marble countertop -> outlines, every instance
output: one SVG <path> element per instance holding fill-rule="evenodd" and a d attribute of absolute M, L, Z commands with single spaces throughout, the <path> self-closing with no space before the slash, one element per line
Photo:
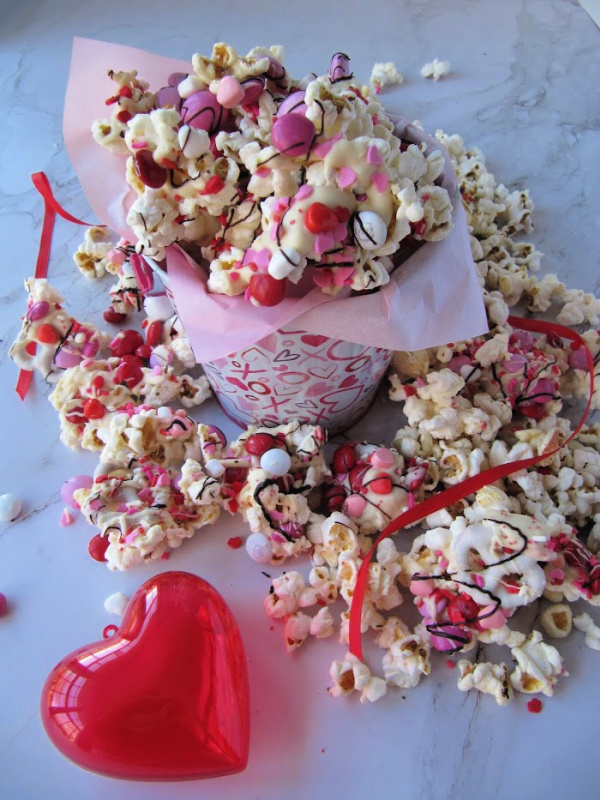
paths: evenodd
<path fill-rule="evenodd" d="M 116 800 L 202 798 L 348 798 L 409 796 L 415 800 L 445 798 L 596 798 L 597 770 L 590 743 L 597 738 L 596 708 L 600 699 L 598 654 L 586 648 L 579 634 L 560 646 L 570 673 L 538 716 L 526 713 L 526 695 L 502 709 L 490 697 L 456 690 L 456 676 L 439 657 L 430 677 L 412 692 L 391 692 L 378 704 L 361 706 L 356 698 L 334 701 L 327 693 L 329 663 L 345 651 L 336 641 L 313 642 L 290 657 L 285 654 L 280 627 L 273 630 L 261 607 L 270 582 L 243 552 L 226 548 L 227 537 L 244 532 L 236 520 L 220 523 L 174 552 L 170 560 L 125 574 L 109 572 L 86 555 L 91 530 L 83 520 L 61 529 L 60 486 L 71 475 L 94 470 L 94 454 L 70 452 L 60 443 L 58 419 L 39 380 L 24 404 L 15 395 L 16 370 L 7 355 L 26 304 L 22 281 L 34 272 L 43 205 L 30 182 L 31 172 L 45 171 L 61 203 L 76 217 L 93 219 L 62 144 L 61 120 L 73 35 L 132 45 L 179 59 L 210 50 L 214 41 L 228 40 L 242 52 L 257 44 L 283 43 L 291 74 L 324 71 L 334 50 L 350 53 L 354 72 L 368 82 L 373 61 L 394 60 L 406 82 L 383 98 L 389 110 L 421 121 L 426 129 L 456 133 L 485 153 L 490 170 L 510 188 L 529 188 L 535 203 L 533 243 L 545 254 L 541 270 L 557 273 L 568 286 L 599 292 L 600 182 L 597 175 L 600 92 L 600 30 L 575 0 L 402 0 L 378 2 L 291 0 L 275 13 L 267 0 L 160 3 L 139 0 L 81 3 L 76 0 L 25 0 L 4 9 L 0 37 L 0 83 L 6 103 L 0 143 L 0 228 L 2 256 L 0 304 L 3 468 L 0 492 L 15 492 L 25 505 L 18 522 L 0 527 L 0 590 L 11 600 L 11 614 L 0 621 L 0 795 L 7 800 L 110 797 Z M 247 648 L 252 696 L 252 734 L 249 766 L 245 772 L 225 779 L 168 785 L 118 782 L 85 772 L 64 759 L 50 744 L 40 724 L 39 697 L 47 673 L 68 651 L 99 638 L 104 626 L 115 621 L 103 608 L 104 598 L 118 590 L 129 596 L 150 576 L 164 569 L 184 569 L 205 577 L 222 593 L 237 619 Z M 107 292 L 77 275 L 71 259 L 82 230 L 58 220 L 49 274 L 72 312 L 99 323 Z M 381 398 L 356 434 L 385 437 L 391 433 Z M 452 62 L 452 74 L 435 84 L 420 77 L 420 67 L 435 57 Z M 235 432 L 212 402 L 200 408 L 195 417 Z"/>

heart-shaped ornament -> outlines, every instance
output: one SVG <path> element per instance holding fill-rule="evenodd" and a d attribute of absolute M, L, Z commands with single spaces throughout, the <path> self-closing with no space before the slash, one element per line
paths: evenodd
<path fill-rule="evenodd" d="M 238 626 L 224 600 L 209 583 L 186 572 L 167 572 L 149 579 L 131 598 L 119 629 L 112 637 L 77 649 L 61 661 L 49 674 L 41 698 L 42 721 L 48 736 L 61 753 L 80 766 L 107 776 L 137 780 L 179 780 L 217 777 L 242 771 L 246 767 L 249 747 L 249 696 L 246 657 Z"/>

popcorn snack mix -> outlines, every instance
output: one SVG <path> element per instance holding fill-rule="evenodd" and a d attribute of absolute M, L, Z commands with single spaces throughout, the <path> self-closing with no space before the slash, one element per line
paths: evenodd
<path fill-rule="evenodd" d="M 160 261 L 169 245 L 178 242 L 210 264 L 208 291 L 234 296 L 241 295 L 257 306 L 276 306 L 289 290 L 290 283 L 306 288 L 316 285 L 325 293 L 337 294 L 345 285 L 358 292 L 375 289 L 388 283 L 390 272 L 421 243 L 443 239 L 450 230 L 451 203 L 447 191 L 438 184 L 444 164 L 443 154 L 395 137 L 394 125 L 377 99 L 365 95 L 349 69 L 348 55 L 335 53 L 328 74 L 295 81 L 282 66 L 282 48 L 255 48 L 243 58 L 229 45 L 217 44 L 210 59 L 196 53 L 190 74 L 176 73 L 168 77 L 168 84 L 153 95 L 135 72 L 110 72 L 117 91 L 108 101 L 112 117 L 94 122 L 93 135 L 100 145 L 127 156 L 127 180 L 138 194 L 126 218 L 138 240 L 137 251 Z"/>

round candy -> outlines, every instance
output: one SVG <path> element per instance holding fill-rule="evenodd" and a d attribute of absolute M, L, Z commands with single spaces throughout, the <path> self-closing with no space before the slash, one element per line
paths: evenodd
<path fill-rule="evenodd" d="M 181 98 L 176 87 L 172 86 L 167 86 L 159 89 L 155 96 L 157 108 L 163 108 L 172 107 L 178 110 Z"/>
<path fill-rule="evenodd" d="M 272 256 L 268 266 L 268 272 L 275 279 L 280 281 L 286 278 L 298 267 L 305 268 L 307 261 L 294 248 L 288 247 L 277 250 Z"/>
<path fill-rule="evenodd" d="M 269 450 L 273 449 L 276 445 L 272 435 L 265 433 L 257 433 L 249 435 L 245 443 L 245 451 L 252 455 L 261 456 Z"/>
<path fill-rule="evenodd" d="M 59 335 L 52 325 L 46 323 L 43 324 L 37 329 L 36 336 L 37 341 L 43 344 L 53 345 L 59 341 Z"/>
<path fill-rule="evenodd" d="M 245 90 L 234 76 L 227 75 L 220 80 L 216 96 L 219 103 L 226 109 L 230 109 L 241 103 L 245 95 Z"/>
<path fill-rule="evenodd" d="M 208 425 L 208 430 L 210 434 L 216 436 L 219 440 L 223 448 L 227 443 L 226 437 L 222 430 L 216 426 L 212 425 Z"/>
<path fill-rule="evenodd" d="M 103 312 L 103 316 L 106 322 L 113 324 L 118 324 L 126 320 L 127 315 L 123 313 L 118 312 L 111 306 Z"/>
<path fill-rule="evenodd" d="M 388 449 L 382 446 L 371 455 L 371 462 L 373 467 L 381 469 L 389 469 L 395 465 L 395 459 L 393 453 Z"/>
<path fill-rule="evenodd" d="M 124 384 L 131 389 L 139 383 L 143 379 L 144 375 L 142 369 L 137 364 L 129 363 L 123 361 L 117 369 L 114 375 L 114 384 Z M 152 364 L 152 360 L 150 360 L 150 364 Z"/>
<path fill-rule="evenodd" d="M 267 307 L 277 305 L 284 299 L 286 290 L 286 281 L 276 279 L 267 273 L 257 273 L 250 278 L 249 286 L 249 290 L 251 297 L 258 305 Z"/>
<path fill-rule="evenodd" d="M 365 250 L 374 250 L 380 247 L 385 243 L 387 236 L 387 226 L 381 217 L 373 211 L 362 211 L 355 215 L 353 224 L 354 236 L 357 243 Z"/>
<path fill-rule="evenodd" d="M 571 352 L 568 358 L 568 364 L 572 369 L 576 369 L 583 370 L 587 372 L 589 371 L 586 355 L 584 350 L 581 348 Z"/>
<path fill-rule="evenodd" d="M 56 354 L 54 358 L 54 362 L 57 367 L 61 369 L 67 369 L 78 365 L 82 359 L 82 355 L 77 352 L 72 352 L 62 347 Z"/>
<path fill-rule="evenodd" d="M 26 314 L 26 318 L 31 321 L 36 321 L 43 318 L 48 314 L 50 310 L 50 304 L 46 301 L 40 301 L 33 304 L 28 310 Z"/>
<path fill-rule="evenodd" d="M 183 103 L 181 109 L 181 114 L 183 122 L 193 128 L 201 129 L 206 131 L 211 135 L 221 129 L 229 117 L 229 111 L 222 106 L 211 92 L 207 90 L 202 90 L 187 97 Z"/>
<path fill-rule="evenodd" d="M 340 509 L 344 503 L 346 497 L 346 493 L 343 487 L 339 485 L 328 486 L 324 491 L 323 498 L 327 508 L 331 512 L 332 512 Z"/>
<path fill-rule="evenodd" d="M 274 146 L 283 154 L 291 157 L 302 156 L 308 153 L 316 135 L 315 125 L 308 119 L 298 114 L 286 114 L 275 119 L 272 129 L 272 141 Z"/>
<path fill-rule="evenodd" d="M 481 609 L 479 613 L 479 624 L 482 629 L 486 630 L 500 628 L 506 624 L 506 618 L 500 609 L 494 610 L 497 606 L 495 604 L 491 604 Z"/>
<path fill-rule="evenodd" d="M 421 597 L 425 597 L 432 593 L 435 589 L 435 585 L 434 581 L 429 579 L 425 580 L 416 580 L 412 579 L 410 585 L 410 591 L 413 595 Z"/>
<path fill-rule="evenodd" d="M 261 468 L 274 477 L 279 477 L 288 473 L 292 463 L 290 455 L 284 449 L 274 448 L 264 453 L 260 460 L 260 464 Z"/>
<path fill-rule="evenodd" d="M 5 522 L 10 522 L 15 520 L 20 514 L 22 505 L 20 500 L 16 495 L 6 493 L 8 494 L 0 495 L 0 521 Z"/>
<path fill-rule="evenodd" d="M 70 507 L 76 510 L 80 508 L 79 504 L 76 502 L 73 496 L 74 491 L 82 488 L 89 489 L 94 485 L 94 479 L 88 475 L 78 475 L 66 481 L 61 488 L 61 496 L 64 502 Z"/>
<path fill-rule="evenodd" d="M 83 348 L 82 351 L 83 356 L 87 358 L 94 358 L 98 352 L 99 348 L 99 344 L 97 340 L 93 340 L 86 343 Z"/>
<path fill-rule="evenodd" d="M 386 475 L 382 475 L 370 481 L 368 485 L 373 493 L 381 495 L 386 495 L 391 493 L 393 489 L 393 484 L 391 478 Z"/>
<path fill-rule="evenodd" d="M 329 70 L 329 76 L 331 81 L 334 82 L 351 77 L 350 67 L 349 69 L 350 60 L 349 56 L 341 52 L 333 54 Z"/>
<path fill-rule="evenodd" d="M 162 187 L 165 183 L 169 174 L 166 169 L 155 162 L 153 155 L 149 150 L 142 150 L 133 155 L 133 163 L 134 169 L 141 182 L 150 188 L 157 189 Z"/>
<path fill-rule="evenodd" d="M 332 465 L 336 473 L 347 473 L 356 465 L 356 454 L 353 446 L 349 444 L 344 444 L 337 448 L 333 454 L 332 461 Z"/>
<path fill-rule="evenodd" d="M 112 356 L 121 357 L 128 355 L 133 354 L 138 347 L 144 344 L 144 339 L 140 333 L 132 329 L 127 329 L 118 334 L 109 345 Z"/>
<path fill-rule="evenodd" d="M 262 533 L 256 532 L 249 535 L 246 541 L 246 549 L 250 557 L 255 561 L 259 563 L 266 563 L 270 560 L 272 552 L 271 544 L 268 538 Z"/>
<path fill-rule="evenodd" d="M 103 536 L 100 534 L 96 534 L 90 541 L 88 545 L 88 551 L 90 556 L 96 561 L 103 562 L 107 560 L 105 556 L 106 551 L 109 545 L 109 541 L 107 536 Z"/>
<path fill-rule="evenodd" d="M 333 232 L 338 224 L 338 218 L 333 209 L 323 203 L 315 202 L 307 208 L 304 219 L 304 223 L 307 229 L 312 233 L 316 234 Z"/>
<path fill-rule="evenodd" d="M 307 107 L 304 101 L 305 97 L 305 91 L 297 91 L 290 94 L 281 104 L 277 112 L 278 117 L 287 114 L 299 114 L 304 115 L 307 109 Z"/>
<path fill-rule="evenodd" d="M 363 495 L 359 494 L 352 494 L 346 498 L 344 505 L 345 511 L 352 517 L 360 517 L 366 508 L 367 502 Z"/>
<path fill-rule="evenodd" d="M 265 82 L 264 77 L 256 76 L 246 80 L 241 84 L 244 91 L 243 105 L 249 105 L 257 101 L 260 97 L 264 90 Z"/>
<path fill-rule="evenodd" d="M 169 298 L 166 294 L 159 294 L 157 295 L 146 295 L 144 299 L 144 309 L 148 317 L 153 320 L 159 320 L 164 321 L 170 318 L 174 313 L 173 306 Z"/>

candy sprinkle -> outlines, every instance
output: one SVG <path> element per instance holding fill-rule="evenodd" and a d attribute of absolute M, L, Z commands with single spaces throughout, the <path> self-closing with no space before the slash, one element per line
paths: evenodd
<path fill-rule="evenodd" d="M 227 542 L 228 546 L 232 549 L 238 549 L 242 546 L 242 541 L 241 537 L 232 537 Z"/>
<path fill-rule="evenodd" d="M 540 713 L 543 707 L 542 702 L 538 698 L 534 698 L 527 703 L 527 710 L 531 713 L 537 714 Z"/>

